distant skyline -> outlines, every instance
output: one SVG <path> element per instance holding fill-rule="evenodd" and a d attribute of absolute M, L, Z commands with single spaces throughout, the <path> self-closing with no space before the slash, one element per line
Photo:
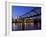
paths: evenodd
<path fill-rule="evenodd" d="M 12 18 L 15 18 L 16 16 L 20 16 L 26 13 L 34 8 L 34 7 L 22 6 L 12 6 Z"/>

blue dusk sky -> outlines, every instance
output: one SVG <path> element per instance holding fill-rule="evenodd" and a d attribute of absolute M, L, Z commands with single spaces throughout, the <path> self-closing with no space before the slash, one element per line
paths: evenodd
<path fill-rule="evenodd" d="M 15 18 L 16 16 L 20 16 L 24 14 L 33 9 L 33 7 L 23 6 L 12 6 L 12 18 Z"/>

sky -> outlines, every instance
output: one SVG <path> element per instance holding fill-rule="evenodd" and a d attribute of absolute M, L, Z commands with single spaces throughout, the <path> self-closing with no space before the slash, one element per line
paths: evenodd
<path fill-rule="evenodd" d="M 15 18 L 16 16 L 20 16 L 24 14 L 33 9 L 33 7 L 23 6 L 12 6 L 12 18 Z"/>

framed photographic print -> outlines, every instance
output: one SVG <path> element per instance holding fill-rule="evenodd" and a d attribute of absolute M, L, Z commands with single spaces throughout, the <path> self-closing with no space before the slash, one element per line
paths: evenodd
<path fill-rule="evenodd" d="M 7 11 L 6 16 L 7 14 L 6 19 L 7 20 L 6 23 L 7 21 L 6 25 L 7 23 L 6 27 L 6 31 L 7 35 L 10 31 L 11 34 L 13 34 L 17 31 L 31 31 L 32 29 L 32 31 L 36 30 L 34 31 L 38 30 L 36 31 L 40 30 L 41 32 L 42 28 L 42 23 L 40 22 L 42 22 L 41 18 L 42 16 L 43 4 L 39 4 L 31 3 L 17 3 L 13 2 L 9 2 L 8 1 L 7 6 L 6 13 Z"/>

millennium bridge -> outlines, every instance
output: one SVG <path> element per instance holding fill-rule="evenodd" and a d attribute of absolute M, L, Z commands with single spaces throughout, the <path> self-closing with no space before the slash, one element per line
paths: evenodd
<path fill-rule="evenodd" d="M 31 10 L 24 14 L 20 16 L 16 16 L 18 17 L 15 19 L 12 18 L 12 29 L 13 31 L 24 30 L 41 30 L 41 7 L 36 7 L 32 10 Z"/>

